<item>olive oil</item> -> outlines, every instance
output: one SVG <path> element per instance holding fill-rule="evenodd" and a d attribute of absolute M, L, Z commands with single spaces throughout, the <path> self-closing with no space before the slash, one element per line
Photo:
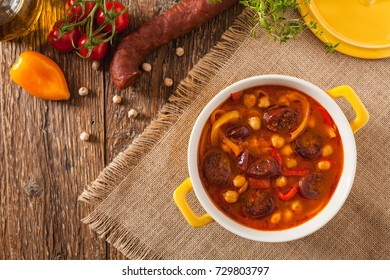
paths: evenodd
<path fill-rule="evenodd" d="M 0 5 L 0 41 L 5 41 L 13 39 L 13 38 L 25 35 L 32 30 L 40 15 L 42 10 L 42 0 L 1 0 Z"/>

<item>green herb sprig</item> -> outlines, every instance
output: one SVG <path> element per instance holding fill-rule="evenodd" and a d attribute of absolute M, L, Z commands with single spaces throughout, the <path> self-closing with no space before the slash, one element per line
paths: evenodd
<path fill-rule="evenodd" d="M 313 21 L 306 23 L 304 19 L 306 15 L 295 17 L 293 11 L 299 10 L 299 1 L 303 1 L 305 3 L 310 3 L 310 0 L 240 0 L 240 2 L 243 6 L 247 7 L 255 13 L 255 17 L 254 20 L 256 24 L 251 33 L 255 36 L 255 31 L 258 25 L 259 26 L 264 29 L 271 38 L 276 41 L 282 43 L 294 38 L 301 33 L 304 29 L 309 28 L 313 30 L 315 34 L 323 37 L 327 49 L 326 53 L 334 53 L 339 43 L 333 44 L 329 42 L 321 30 L 318 30 L 317 23 Z M 223 0 L 210 0 L 211 3 L 215 3 L 216 1 L 220 2 Z"/>

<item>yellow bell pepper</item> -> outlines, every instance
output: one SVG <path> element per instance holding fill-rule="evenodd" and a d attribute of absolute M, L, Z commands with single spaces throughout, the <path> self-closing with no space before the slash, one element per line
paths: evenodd
<path fill-rule="evenodd" d="M 70 98 L 70 94 L 63 72 L 55 62 L 48 57 L 37 52 L 31 51 L 24 51 L 19 57 L 10 70 L 10 75 L 13 81 L 27 91 L 27 92 L 36 97 L 49 100 L 67 100 Z"/>

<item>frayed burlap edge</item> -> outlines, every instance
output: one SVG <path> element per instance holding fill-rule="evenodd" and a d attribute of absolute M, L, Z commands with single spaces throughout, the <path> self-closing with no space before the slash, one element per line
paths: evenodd
<path fill-rule="evenodd" d="M 101 239 L 105 237 L 107 242 L 114 246 L 117 250 L 121 252 L 129 259 L 138 259 L 159 260 L 163 258 L 150 248 L 148 248 L 146 244 L 142 243 L 138 238 L 131 234 L 119 220 L 113 219 L 100 212 L 96 212 L 83 219 L 84 223 L 89 225 L 90 228 L 97 232 Z"/>
<path fill-rule="evenodd" d="M 202 89 L 234 53 L 238 46 L 247 37 L 254 25 L 252 21 L 253 15 L 251 11 L 247 9 L 242 12 L 233 23 L 231 27 L 223 34 L 220 42 L 203 58 L 197 63 L 184 80 L 182 80 L 167 104 L 162 108 L 157 117 L 129 146 L 124 152 L 119 153 L 111 163 L 105 168 L 101 172 L 96 180 L 86 186 L 83 192 L 79 197 L 79 200 L 91 204 L 97 204 L 104 200 L 123 180 L 127 175 L 154 146 L 168 129 L 172 126 L 191 103 Z"/>

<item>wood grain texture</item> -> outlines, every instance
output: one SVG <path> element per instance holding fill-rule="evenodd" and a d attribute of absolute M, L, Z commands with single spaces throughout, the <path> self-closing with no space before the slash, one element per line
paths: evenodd
<path fill-rule="evenodd" d="M 88 206 L 78 202 L 77 198 L 85 184 L 95 179 L 99 172 L 145 128 L 164 104 L 177 85 L 194 65 L 219 39 L 222 34 L 242 9 L 238 4 L 202 27 L 166 45 L 147 57 L 146 61 L 152 65 L 153 71 L 144 73 L 135 85 L 127 90 L 119 91 L 111 83 L 108 71 L 112 50 L 99 71 L 92 70 L 91 63 L 80 59 L 74 54 L 60 54 L 46 44 L 46 35 L 51 24 L 63 15 L 63 7 L 60 1 L 44 1 L 44 9 L 37 30 L 26 37 L 8 42 L 0 43 L 0 237 L 0 259 L 122 259 L 123 255 L 92 233 L 80 221 L 88 212 Z M 65 73 L 72 96 L 71 100 L 64 102 L 45 101 L 30 96 L 11 81 L 8 73 L 11 66 L 21 52 L 28 49 L 40 51 L 55 60 Z M 132 18 L 131 29 L 171 7 L 180 1 L 172 0 L 122 0 L 121 2 L 129 5 Z M 127 111 L 132 108 L 139 109 L 140 115 L 134 120 L 127 118 Z M 81 98 L 77 93 L 80 86 L 87 86 L 90 90 L 90 95 Z M 84 130 L 92 136 L 89 142 L 79 141 L 79 135 Z M 119 93 L 124 99 L 120 105 L 114 104 L 111 97 Z M 168 88 L 162 83 L 165 76 L 173 79 L 174 85 Z M 175 47 L 184 47 L 185 55 L 181 57 L 175 56 Z"/>

